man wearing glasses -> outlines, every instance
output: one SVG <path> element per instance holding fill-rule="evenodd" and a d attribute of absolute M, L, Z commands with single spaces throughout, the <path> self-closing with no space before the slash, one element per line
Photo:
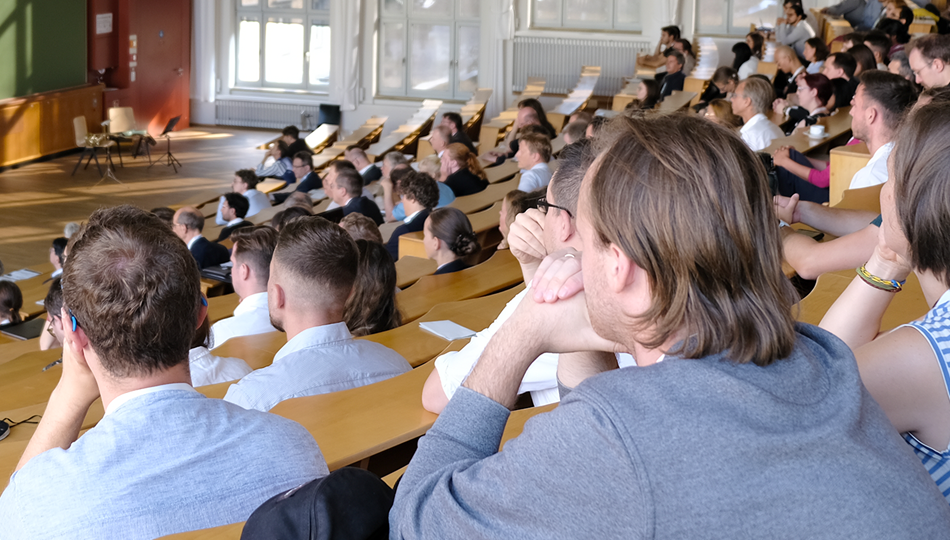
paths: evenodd
<path fill-rule="evenodd" d="M 518 215 L 509 232 L 508 239 L 511 251 L 521 264 L 525 283 L 530 283 L 545 256 L 555 251 L 566 250 L 575 252 L 579 245 L 574 219 L 580 185 L 591 159 L 587 155 L 591 140 L 583 139 L 564 148 L 560 155 L 560 165 L 547 187 L 546 196 L 537 201 L 537 207 Z M 422 400 L 424 408 L 435 413 L 440 413 L 475 365 L 489 341 L 532 289 L 526 289 L 513 298 L 494 322 L 486 329 L 480 332 L 460 351 L 447 353 L 436 359 L 435 367 L 424 385 Z M 528 369 L 519 389 L 519 395 L 529 391 L 534 405 L 539 406 L 559 401 L 557 382 L 557 366 L 560 355 L 547 353 L 538 357 Z M 618 361 L 621 366 L 632 365 L 634 360 L 628 355 L 619 355 Z"/>
<path fill-rule="evenodd" d="M 912 43 L 909 55 L 909 61 L 916 78 L 916 82 L 927 89 L 938 87 L 950 86 L 950 35 L 938 35 L 934 34 L 919 38 Z"/>

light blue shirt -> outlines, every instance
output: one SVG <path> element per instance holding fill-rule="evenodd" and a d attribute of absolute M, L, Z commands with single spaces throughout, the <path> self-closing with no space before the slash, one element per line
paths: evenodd
<path fill-rule="evenodd" d="M 365 340 L 354 340 L 344 322 L 305 329 L 285 344 L 275 356 L 272 365 L 255 371 L 230 387 L 224 399 L 245 408 L 268 411 L 282 401 L 293 398 L 334 392 L 372 384 L 412 370 L 410 364 L 396 352 L 380 344 Z"/>
<path fill-rule="evenodd" d="M 245 521 L 256 508 L 276 494 L 328 474 L 326 463 L 313 437 L 301 425 L 278 416 L 249 411 L 217 399 L 208 399 L 186 385 L 168 385 L 118 397 L 98 425 L 81 436 L 69 449 L 53 448 L 33 458 L 12 479 L 0 498 L 0 537 L 15 539 L 147 539 L 199 529 Z"/>
<path fill-rule="evenodd" d="M 436 208 L 442 208 L 452 203 L 456 198 L 454 193 L 451 188 L 442 182 L 437 182 L 439 190 L 439 200 Z M 406 217 L 402 201 L 394 207 L 393 214 L 393 218 L 398 221 L 405 221 Z"/>

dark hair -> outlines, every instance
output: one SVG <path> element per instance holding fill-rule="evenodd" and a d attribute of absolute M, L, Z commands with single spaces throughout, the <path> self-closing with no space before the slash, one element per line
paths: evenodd
<path fill-rule="evenodd" d="M 791 4 L 791 8 L 795 14 L 799 17 L 804 17 L 804 9 L 801 3 L 792 1 L 788 1 L 783 5 L 787 5 Z"/>
<path fill-rule="evenodd" d="M 866 46 L 861 43 L 855 45 L 847 51 L 855 59 L 857 66 L 861 68 L 860 70 L 856 69 L 855 71 L 860 77 L 864 72 L 877 69 L 877 64 L 872 51 Z"/>
<path fill-rule="evenodd" d="M 259 181 L 259 179 L 254 170 L 250 169 L 242 169 L 235 172 L 235 176 L 241 179 L 242 182 L 246 184 L 248 190 L 255 189 Z"/>
<path fill-rule="evenodd" d="M 891 39 L 884 33 L 875 29 L 875 31 L 869 31 L 863 43 L 872 50 L 872 55 L 875 51 L 880 54 L 883 63 L 887 63 L 888 59 L 888 55 L 891 45 Z"/>
<path fill-rule="evenodd" d="M 878 25 L 877 29 L 884 33 L 887 36 L 894 39 L 898 43 L 905 44 L 909 41 L 910 37 L 907 31 L 907 27 L 898 20 L 884 18 Z M 913 20 L 913 15 L 911 11 L 911 20 Z"/>
<path fill-rule="evenodd" d="M 230 237 L 233 243 L 232 254 L 235 260 L 248 265 L 261 283 L 266 284 L 269 278 L 270 270 L 270 265 L 277 242 L 278 234 L 273 228 L 267 226 L 259 225 L 258 226 L 238 228 L 232 232 Z"/>
<path fill-rule="evenodd" d="M 9 319 L 10 324 L 16 324 L 22 322 L 22 318 L 20 312 L 23 306 L 23 299 L 22 294 L 19 288 L 14 282 L 3 280 L 0 283 L 0 318 Z"/>
<path fill-rule="evenodd" d="M 195 230 L 199 232 L 203 231 L 205 221 L 205 217 L 196 209 L 192 207 L 183 207 L 178 214 L 177 223 L 185 226 L 187 230 Z"/>
<path fill-rule="evenodd" d="M 271 220 L 271 225 L 278 233 L 288 223 L 293 220 L 300 217 L 307 217 L 313 215 L 312 211 L 300 206 L 293 206 L 277 212 Z"/>
<path fill-rule="evenodd" d="M 673 42 L 682 44 L 685 54 L 692 55 L 690 56 L 695 56 L 694 52 L 693 52 L 691 43 L 685 39 L 677 39 Z"/>
<path fill-rule="evenodd" d="M 593 135 L 597 135 L 601 128 L 607 123 L 608 119 L 602 116 L 595 116 L 592 120 L 589 126 Z M 645 108 L 642 104 L 641 107 Z"/>
<path fill-rule="evenodd" d="M 586 136 L 586 130 L 589 123 L 578 120 L 579 121 L 572 122 L 566 125 L 562 131 L 562 134 L 566 136 L 570 136 L 573 141 L 580 140 Z"/>
<path fill-rule="evenodd" d="M 805 74 L 803 79 L 808 88 L 814 89 L 817 93 L 816 97 L 822 106 L 826 105 L 834 93 L 834 87 L 828 78 L 822 74 Z"/>
<path fill-rule="evenodd" d="M 445 207 L 433 211 L 428 217 L 429 227 L 432 235 L 445 243 L 451 252 L 460 258 L 469 256 L 479 252 L 481 248 L 475 235 L 468 217 L 461 211 L 452 207 Z"/>
<path fill-rule="evenodd" d="M 752 56 L 752 51 L 746 42 L 738 42 L 733 45 L 732 50 L 734 54 L 733 69 L 738 71 L 744 63 L 748 61 Z"/>
<path fill-rule="evenodd" d="M 843 42 L 851 42 L 854 44 L 859 44 L 863 43 L 866 32 L 861 32 L 859 31 L 846 34 L 841 38 Z"/>
<path fill-rule="evenodd" d="M 681 68 L 685 65 L 685 57 L 680 51 L 673 50 L 666 56 L 674 58 Z"/>
<path fill-rule="evenodd" d="M 909 63 L 909 56 L 903 51 L 897 51 L 889 59 L 889 63 L 898 62 L 900 66 L 899 69 L 899 75 L 911 82 L 915 87 L 915 89 L 919 89 L 916 84 L 915 75 Z"/>
<path fill-rule="evenodd" d="M 295 125 L 290 125 L 285 127 L 282 131 L 282 136 L 291 136 L 295 139 L 299 139 L 299 130 Z"/>
<path fill-rule="evenodd" d="M 173 224 L 172 223 L 175 211 L 170 208 L 166 207 L 159 207 L 151 209 L 150 213 L 151 213 L 169 225 Z"/>
<path fill-rule="evenodd" d="M 443 118 L 447 119 L 455 126 L 458 131 L 464 131 L 464 126 L 461 115 L 456 112 L 447 112 L 443 114 Z"/>
<path fill-rule="evenodd" d="M 917 97 L 915 88 L 908 80 L 898 75 L 879 70 L 871 70 L 861 74 L 861 82 L 860 87 L 864 87 L 864 96 L 879 105 L 882 114 L 884 126 L 891 130 L 897 130 L 906 112 L 913 104 Z"/>
<path fill-rule="evenodd" d="M 518 102 L 518 108 L 531 108 L 536 114 L 540 124 L 548 134 L 549 138 L 554 138 L 557 134 L 555 129 L 549 121 L 542 105 L 537 99 L 532 98 L 528 98 Z"/>
<path fill-rule="evenodd" d="M 809 38 L 805 43 L 810 46 L 815 50 L 814 61 L 818 62 L 825 61 L 830 53 L 828 48 L 824 41 L 820 38 Z"/>
<path fill-rule="evenodd" d="M 559 155 L 559 167 L 554 173 L 550 182 L 550 189 L 554 198 L 552 202 L 568 210 L 571 216 L 577 216 L 577 204 L 581 182 L 593 159 L 592 144 L 591 139 L 583 139 L 564 147 Z"/>
<path fill-rule="evenodd" d="M 408 164 L 400 164 L 393 168 L 390 174 L 390 179 L 393 185 L 394 191 L 399 192 L 401 186 L 401 182 L 410 174 L 415 172 Z"/>
<path fill-rule="evenodd" d="M 274 255 L 276 265 L 284 272 L 291 274 L 300 290 L 288 291 L 292 294 L 313 297 L 315 301 L 324 301 L 342 308 L 351 292 L 357 275 L 359 257 L 354 240 L 347 232 L 336 224 L 318 216 L 295 219 L 285 224 L 281 230 Z"/>
<path fill-rule="evenodd" d="M 292 161 L 297 159 L 301 160 L 303 164 L 312 169 L 312 153 L 305 151 L 300 151 L 293 155 Z"/>
<path fill-rule="evenodd" d="M 383 239 L 379 228 L 371 218 L 357 212 L 353 212 L 343 217 L 339 224 L 342 228 L 348 232 L 355 241 L 364 240 L 383 244 Z"/>
<path fill-rule="evenodd" d="M 523 133 L 518 137 L 520 145 L 524 145 L 532 152 L 538 154 L 543 163 L 549 162 L 551 158 L 552 150 L 550 139 L 543 135 L 530 133 Z"/>
<path fill-rule="evenodd" d="M 414 201 L 429 210 L 433 209 L 438 205 L 439 199 L 439 190 L 437 182 L 428 174 L 413 171 L 404 177 L 400 184 L 400 193 L 404 196 Z"/>
<path fill-rule="evenodd" d="M 890 178 L 893 182 L 896 207 L 901 229 L 909 244 L 910 260 L 916 271 L 931 271 L 943 285 L 950 283 L 950 243 L 946 242 L 950 229 L 950 149 L 950 107 L 944 104 L 928 104 L 915 111 L 909 118 L 897 136 L 893 160 L 893 172 Z"/>
<path fill-rule="evenodd" d="M 351 161 L 344 159 L 340 159 L 331 162 L 328 167 L 333 169 L 338 172 L 346 169 L 357 170 L 355 166 Z"/>
<path fill-rule="evenodd" d="M 54 239 L 51 246 L 61 266 L 64 262 L 63 256 L 66 247 L 68 243 L 68 239 L 65 237 L 59 237 Z"/>
<path fill-rule="evenodd" d="M 669 25 L 671 26 L 666 26 L 661 28 L 661 32 L 665 32 L 675 40 L 680 38 L 681 34 L 680 27 L 673 25 Z"/>
<path fill-rule="evenodd" d="M 63 303 L 62 285 L 61 278 L 55 278 L 51 283 L 47 294 L 44 300 L 44 307 L 49 315 L 52 317 L 60 317 L 62 309 Z"/>
<path fill-rule="evenodd" d="M 738 75 L 736 70 L 727 66 L 722 66 L 717 68 L 713 75 L 712 80 L 718 86 L 725 83 L 732 82 L 738 83 Z"/>
<path fill-rule="evenodd" d="M 950 64 L 950 35 L 929 34 L 913 40 L 909 53 L 914 50 L 918 51 L 922 57 L 929 61 L 936 59 L 940 59 L 946 64 Z"/>
<path fill-rule="evenodd" d="M 853 78 L 857 65 L 856 61 L 852 55 L 846 52 L 840 52 L 829 55 L 827 62 L 831 61 L 835 67 L 840 68 L 849 79 Z M 843 104 L 839 104 L 839 106 L 844 106 Z"/>
<path fill-rule="evenodd" d="M 289 153 L 289 145 L 282 139 L 278 139 L 275 144 L 279 150 L 281 159 L 287 157 Z"/>
<path fill-rule="evenodd" d="M 690 337 L 670 353 L 687 358 L 700 358 L 728 351 L 730 361 L 764 366 L 791 354 L 795 341 L 795 323 L 791 313 L 796 294 L 781 269 L 782 248 L 764 168 L 758 157 L 730 130 L 690 115 L 661 115 L 636 119 L 620 117 L 611 124 L 614 132 L 585 191 L 588 196 L 583 212 L 589 212 L 596 243 L 616 246 L 645 272 L 653 298 L 650 307 L 636 315 L 637 341 L 648 348 L 657 348 L 681 330 Z"/>
<path fill-rule="evenodd" d="M 337 168 L 337 175 L 335 179 L 336 184 L 345 189 L 348 196 L 356 198 L 361 197 L 364 183 L 362 177 L 357 170 L 344 167 Z"/>
<path fill-rule="evenodd" d="M 191 348 L 204 347 L 210 349 L 214 347 L 213 338 L 210 329 L 211 328 L 210 317 L 206 314 L 201 323 L 197 328 L 190 344 Z"/>
<path fill-rule="evenodd" d="M 246 216 L 249 209 L 249 202 L 247 198 L 241 194 L 232 192 L 224 195 L 224 198 L 228 205 L 234 210 L 237 217 L 242 219 Z"/>
<path fill-rule="evenodd" d="M 197 326 L 201 295 L 198 267 L 187 247 L 156 217 L 140 209 L 126 205 L 95 211 L 81 230 L 72 237 L 62 279 L 64 304 L 76 318 L 108 373 L 119 378 L 148 375 L 188 362 L 188 351 Z"/>
<path fill-rule="evenodd" d="M 763 57 L 764 51 L 764 45 L 765 41 L 763 36 L 756 32 L 751 32 L 745 37 L 749 37 L 752 39 L 753 45 L 750 50 L 753 55 L 760 59 Z"/>
<path fill-rule="evenodd" d="M 509 225 L 515 221 L 517 215 L 522 213 L 531 208 L 536 207 L 537 199 L 532 199 L 528 193 L 516 189 L 507 193 L 503 200 L 507 203 L 508 207 L 507 213 L 503 218 L 506 224 Z M 539 198 L 544 196 L 542 189 L 537 190 L 539 193 Z"/>
<path fill-rule="evenodd" d="M 356 337 L 374 334 L 396 328 L 403 323 L 396 301 L 396 290 L 397 274 L 394 261 L 385 247 L 380 243 L 357 239 L 356 244 L 359 255 L 359 264 L 353 294 L 347 299 L 344 310 L 344 320 L 351 333 Z"/>

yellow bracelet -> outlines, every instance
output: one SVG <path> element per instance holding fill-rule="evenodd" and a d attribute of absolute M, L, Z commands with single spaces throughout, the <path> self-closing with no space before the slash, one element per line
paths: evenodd
<path fill-rule="evenodd" d="M 892 280 L 887 280 L 874 275 L 867 271 L 866 267 L 863 265 L 860 267 L 856 268 L 856 273 L 864 281 L 873 287 L 885 291 L 895 293 L 901 291 L 903 286 L 906 282 L 906 280 L 902 281 Z"/>

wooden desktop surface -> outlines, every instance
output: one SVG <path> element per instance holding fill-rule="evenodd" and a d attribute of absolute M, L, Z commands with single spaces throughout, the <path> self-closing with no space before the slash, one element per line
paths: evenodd
<path fill-rule="evenodd" d="M 803 154 L 827 148 L 831 143 L 836 141 L 842 136 L 851 132 L 851 126 L 850 107 L 838 108 L 838 113 L 831 116 L 819 118 L 818 123 L 825 126 L 827 135 L 823 138 L 814 138 L 808 137 L 806 128 L 798 128 L 789 136 L 776 139 L 763 152 L 771 154 L 779 148 L 785 146 L 791 146 Z"/>

